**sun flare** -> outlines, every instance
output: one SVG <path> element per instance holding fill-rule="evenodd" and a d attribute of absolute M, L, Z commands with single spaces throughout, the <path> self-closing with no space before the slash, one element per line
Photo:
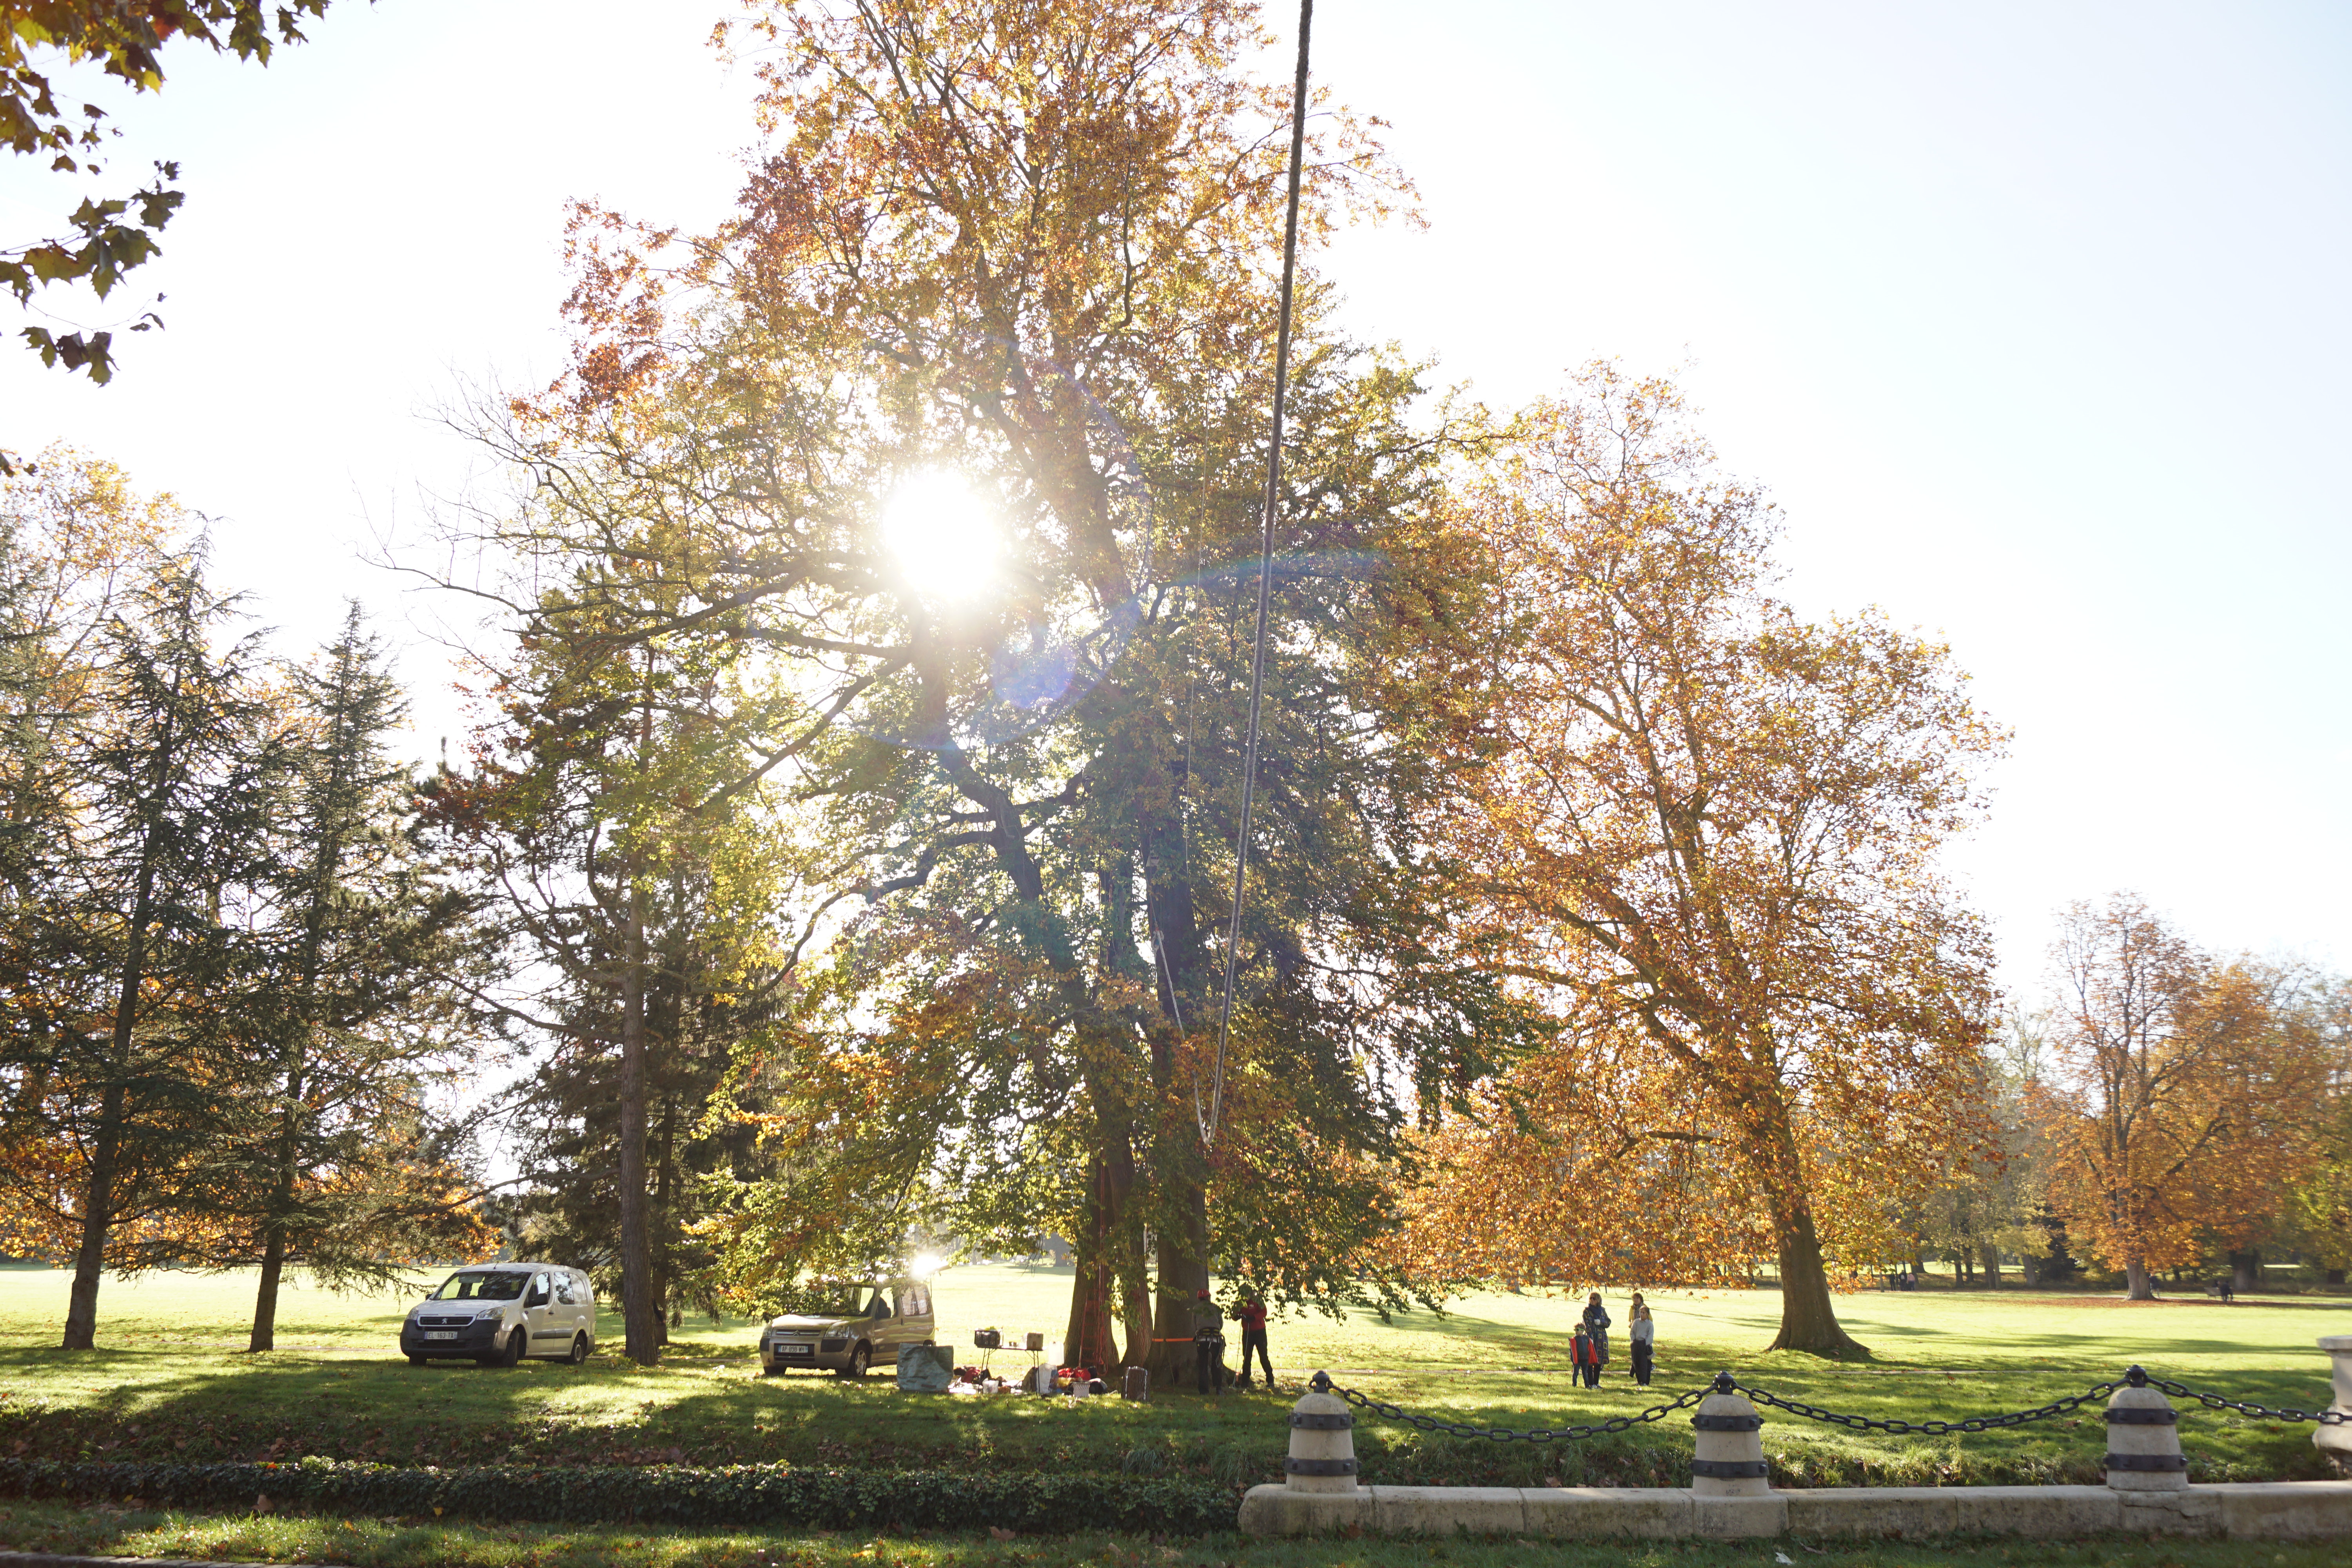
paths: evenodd
<path fill-rule="evenodd" d="M 882 535 L 910 586 L 921 596 L 937 601 L 969 600 L 986 591 L 996 581 L 1003 541 L 998 526 L 979 493 L 961 477 L 945 470 L 925 469 L 906 475 L 889 493 L 882 515 Z"/>

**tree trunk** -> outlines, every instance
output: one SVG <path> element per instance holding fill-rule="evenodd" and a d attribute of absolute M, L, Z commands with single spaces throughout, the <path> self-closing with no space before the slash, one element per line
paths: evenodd
<path fill-rule="evenodd" d="M 84 1193 L 84 1217 L 61 1347 L 68 1351 L 94 1349 L 96 1308 L 110 1222 L 126 1096 L 119 1079 L 103 1091 L 89 1178 Z M 117 1068 L 127 1072 L 127 1062 Z"/>
<path fill-rule="evenodd" d="M 1063 1341 L 1063 1364 L 1107 1372 L 1118 1363 L 1112 1329 L 1112 1296 L 1116 1220 L 1105 1162 L 1099 1152 L 1089 1159 L 1088 1196 L 1077 1234 L 1071 1238 L 1076 1272 L 1069 1316 Z"/>
<path fill-rule="evenodd" d="M 653 1288 L 647 1213 L 645 950 L 642 901 L 635 885 L 635 866 L 631 858 L 625 872 L 628 877 L 622 968 L 621 1070 L 618 1102 L 618 1194 L 622 1252 L 621 1305 L 625 1317 L 625 1353 L 639 1365 L 654 1365 L 667 1335 Z"/>
<path fill-rule="evenodd" d="M 2126 1260 L 2126 1299 L 2133 1300 L 2153 1300 L 2157 1299 L 2153 1279 L 2143 1258 L 2136 1256 Z"/>
<path fill-rule="evenodd" d="M 2021 1253 L 2021 1283 L 2029 1288 L 2041 1284 L 2040 1272 L 2041 1259 L 2032 1253 Z"/>
<path fill-rule="evenodd" d="M 1744 1119 L 1746 1155 L 1751 1172 L 1759 1183 L 1773 1223 L 1782 1296 L 1782 1325 L 1769 1349 L 1799 1351 L 1837 1358 L 1868 1358 L 1870 1351 L 1847 1334 L 1838 1322 L 1800 1157 L 1785 1105 L 1773 1089 L 1750 1097 L 1753 1111 Z"/>
<path fill-rule="evenodd" d="M 1177 1235 L 1160 1234 L 1158 1294 L 1152 1317 L 1155 1328 L 1148 1365 L 1154 1389 L 1192 1389 L 1197 1384 L 1197 1361 L 1192 1335 L 1204 1320 L 1197 1314 L 1197 1293 L 1209 1287 L 1205 1191 L 1188 1161 L 1164 1179 L 1181 1228 Z"/>
<path fill-rule="evenodd" d="M 150 818 L 143 840 L 112 1025 L 110 1080 L 100 1098 L 100 1114 L 84 1198 L 84 1221 L 61 1345 L 66 1350 L 94 1350 L 96 1308 L 115 1199 L 115 1182 L 128 1110 L 126 1082 L 133 1057 L 138 1004 L 145 975 L 145 934 L 152 911 L 156 826 L 152 812 L 167 775 L 173 731 L 167 725 L 163 750 L 150 796 Z"/>
<path fill-rule="evenodd" d="M 2260 1252 L 2255 1249 L 2231 1252 L 2229 1258 L 2232 1279 L 2232 1290 L 2236 1293 L 2258 1292 L 2263 1287 L 2263 1276 Z"/>
<path fill-rule="evenodd" d="M 1989 1289 L 1999 1289 L 2000 1283 L 2000 1259 L 1999 1247 L 1991 1244 L 1984 1244 L 1980 1249 L 1985 1279 L 1985 1287 Z"/>
<path fill-rule="evenodd" d="M 282 1227 L 273 1226 L 268 1237 L 261 1264 L 255 1311 L 248 1344 L 249 1353 L 274 1350 L 274 1322 L 286 1253 L 285 1238 Z"/>

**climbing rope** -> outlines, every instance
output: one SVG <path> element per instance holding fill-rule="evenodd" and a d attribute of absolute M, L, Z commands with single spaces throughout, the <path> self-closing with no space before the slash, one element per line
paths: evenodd
<path fill-rule="evenodd" d="M 1262 518 L 1262 534 L 1244 763 L 1235 853 L 1235 867 L 1217 1041 L 1209 1108 L 1203 1118 L 1195 1084 L 1194 1109 L 1204 1149 L 1213 1145 L 1221 1121 L 1223 1081 L 1234 995 L 1261 726 L 1262 690 L 1266 652 L 1272 558 L 1285 428 L 1303 153 L 1313 0 L 1301 0 L 1293 106 L 1286 210 L 1271 436 Z"/>

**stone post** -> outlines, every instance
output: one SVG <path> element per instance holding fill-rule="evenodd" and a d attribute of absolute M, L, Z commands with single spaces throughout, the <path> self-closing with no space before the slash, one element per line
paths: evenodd
<path fill-rule="evenodd" d="M 1771 1495 L 1760 1437 L 1761 1418 L 1752 1402 L 1733 1391 L 1728 1372 L 1717 1375 L 1715 1390 L 1701 1401 L 1692 1421 L 1696 1435 L 1692 1468 L 1692 1492 L 1698 1498 L 1766 1497 Z"/>
<path fill-rule="evenodd" d="M 2179 1491 L 2187 1489 L 2186 1467 L 2178 1432 L 2178 1415 L 2161 1391 L 2146 1385 L 2145 1373 L 2136 1365 L 2128 1371 L 2129 1384 L 2113 1393 L 2104 1415 L 2107 1425 L 2106 1482 L 2111 1489 L 2130 1492 Z"/>
<path fill-rule="evenodd" d="M 1309 1392 L 1297 1402 L 1289 1417 L 1290 1440 L 1285 1466 L 1286 1488 L 1293 1491 L 1320 1493 L 1352 1493 L 1358 1490 L 1356 1461 L 1352 1439 L 1353 1414 L 1343 1400 L 1329 1393 Z"/>
<path fill-rule="evenodd" d="M 2333 1400 L 2331 1408 L 2352 1420 L 2352 1335 L 2322 1337 L 2316 1343 L 2331 1356 L 2333 1370 Z M 2352 1425 L 2319 1426 L 2313 1435 L 2314 1444 L 2328 1454 L 2339 1467 L 2352 1471 Z"/>

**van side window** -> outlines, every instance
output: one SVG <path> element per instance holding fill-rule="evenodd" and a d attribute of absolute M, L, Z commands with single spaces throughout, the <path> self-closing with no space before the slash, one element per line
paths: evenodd
<path fill-rule="evenodd" d="M 558 1302 L 567 1306 L 575 1304 L 572 1278 L 568 1273 L 555 1276 L 555 1298 Z"/>
<path fill-rule="evenodd" d="M 926 1287 L 915 1287 L 908 1291 L 904 1310 L 908 1316 L 925 1316 L 931 1312 L 931 1305 Z"/>

